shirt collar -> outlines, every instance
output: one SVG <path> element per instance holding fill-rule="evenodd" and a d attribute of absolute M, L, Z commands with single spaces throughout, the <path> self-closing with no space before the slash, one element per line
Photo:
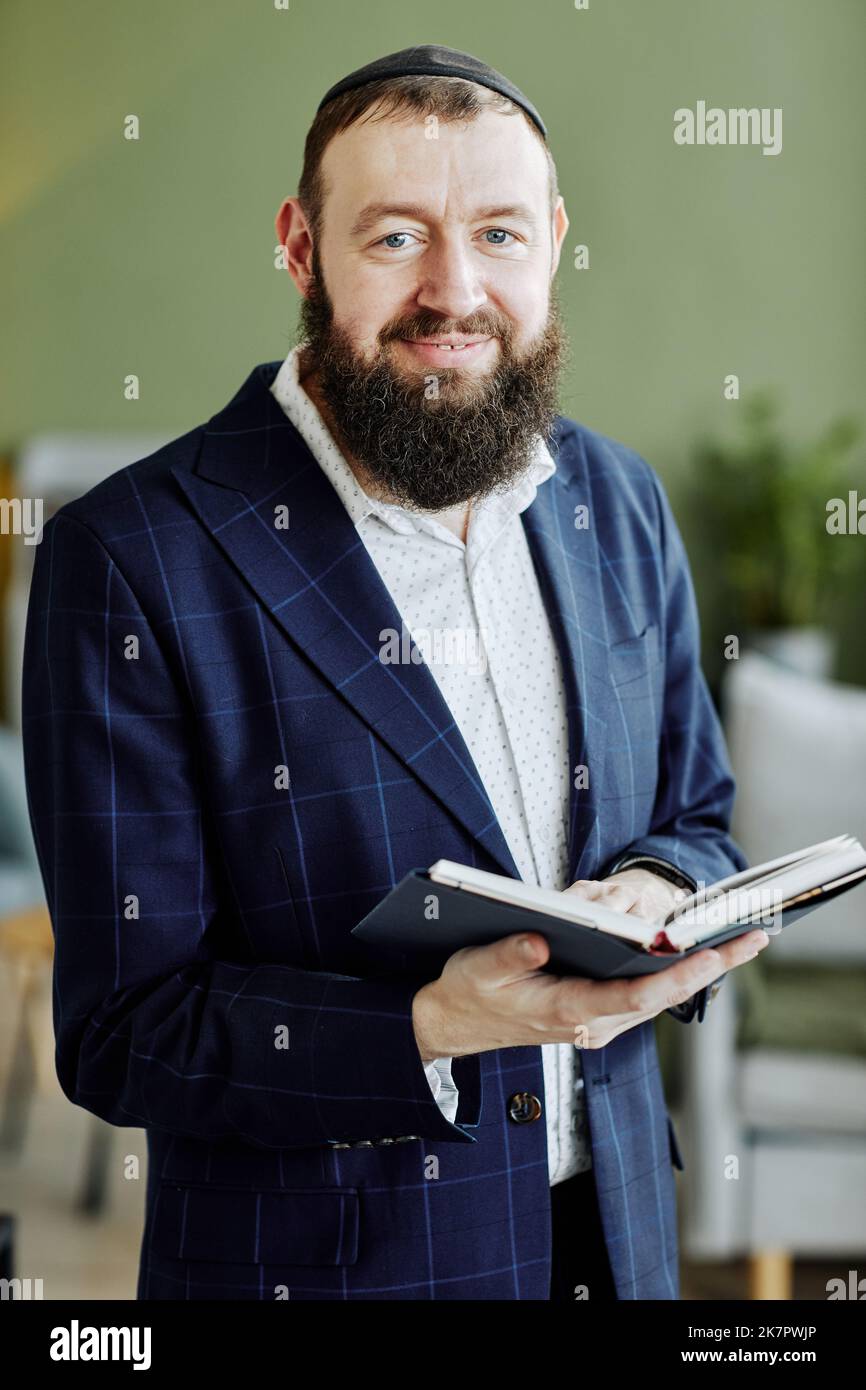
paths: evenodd
<path fill-rule="evenodd" d="M 435 513 L 412 511 L 400 505 L 389 504 L 370 496 L 363 490 L 314 403 L 304 390 L 299 378 L 299 361 L 303 343 L 288 352 L 270 388 L 275 399 L 300 434 L 336 490 L 357 530 L 370 515 L 377 517 L 392 530 L 403 535 L 423 531 L 462 548 L 464 543 L 436 519 Z M 529 465 L 508 490 L 498 494 L 489 494 L 472 508 L 467 540 L 487 543 L 515 515 L 526 509 L 535 498 L 538 486 L 554 473 L 556 465 L 543 438 L 539 435 Z"/>

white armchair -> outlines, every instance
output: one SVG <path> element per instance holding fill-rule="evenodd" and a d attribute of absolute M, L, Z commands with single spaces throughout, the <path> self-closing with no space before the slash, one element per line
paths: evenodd
<path fill-rule="evenodd" d="M 755 964 L 766 968 L 766 990 L 780 989 L 786 966 L 815 962 L 814 993 L 809 980 L 810 1023 L 792 1019 L 791 1039 L 774 1038 L 772 1045 L 737 1048 L 746 983 L 733 971 L 700 1026 L 684 1030 L 681 1045 L 682 1102 L 678 1127 L 686 1160 L 682 1181 L 683 1251 L 691 1260 L 749 1257 L 753 1298 L 790 1298 L 793 1258 L 835 1254 L 850 1262 L 866 1254 L 866 1054 L 822 1050 L 822 1020 L 833 1021 L 834 998 L 821 1002 L 822 967 L 851 968 L 855 1008 L 862 982 L 862 1016 L 866 1019 L 866 888 L 861 886 L 780 932 Z M 723 687 L 725 726 L 738 790 L 732 830 L 752 863 L 849 831 L 866 843 L 866 691 L 801 676 L 749 652 L 732 664 Z"/>
<path fill-rule="evenodd" d="M 70 434 L 34 436 L 23 445 L 15 460 L 14 472 L 16 494 L 22 498 L 41 499 L 44 524 L 60 506 L 82 494 L 111 474 L 154 451 L 170 438 L 171 434 Z M 3 640 L 5 645 L 5 706 L 9 723 L 20 731 L 21 717 L 21 674 L 26 616 L 35 548 L 18 539 L 11 552 L 12 566 L 5 603 Z"/>

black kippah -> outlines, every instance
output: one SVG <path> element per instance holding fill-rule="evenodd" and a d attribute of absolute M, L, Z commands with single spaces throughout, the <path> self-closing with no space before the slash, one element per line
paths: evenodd
<path fill-rule="evenodd" d="M 496 70 L 469 54 L 440 45 L 420 45 L 382 57 L 353 72 L 332 86 L 319 104 L 318 111 L 345 92 L 379 80 L 412 75 L 427 75 L 437 77 L 458 77 L 484 86 L 506 97 L 526 112 L 546 139 L 546 128 L 536 108 L 511 81 Z"/>

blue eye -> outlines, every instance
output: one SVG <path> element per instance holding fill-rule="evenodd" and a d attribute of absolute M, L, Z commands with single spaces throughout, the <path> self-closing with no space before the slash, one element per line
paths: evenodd
<path fill-rule="evenodd" d="M 483 234 L 488 240 L 488 244 L 499 247 L 507 247 L 517 240 L 514 234 L 502 228 L 486 229 Z M 377 244 L 383 246 L 387 249 L 399 250 L 406 249 L 413 234 L 406 232 L 397 232 L 385 235 Z M 509 238 L 508 242 L 505 238 Z"/>

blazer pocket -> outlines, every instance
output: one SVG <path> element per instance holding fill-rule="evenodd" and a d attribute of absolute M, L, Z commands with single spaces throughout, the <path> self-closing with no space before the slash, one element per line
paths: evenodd
<path fill-rule="evenodd" d="M 659 630 L 657 624 L 651 624 L 636 636 L 617 643 L 610 647 L 608 653 L 609 667 L 613 686 L 619 686 L 637 680 L 659 666 L 662 660 L 659 637 Z"/>
<path fill-rule="evenodd" d="M 669 1139 L 671 1158 L 672 1164 L 683 1172 L 685 1167 L 675 1130 L 669 1114 L 667 1119 L 669 1135 Z"/>
<path fill-rule="evenodd" d="M 151 1224 L 149 1245 L 158 1254 L 180 1260 L 251 1264 L 339 1266 L 355 1264 L 358 1256 L 359 1196 L 357 1188 L 251 1190 L 220 1185 L 200 1185 L 164 1180 L 160 1185 Z"/>

